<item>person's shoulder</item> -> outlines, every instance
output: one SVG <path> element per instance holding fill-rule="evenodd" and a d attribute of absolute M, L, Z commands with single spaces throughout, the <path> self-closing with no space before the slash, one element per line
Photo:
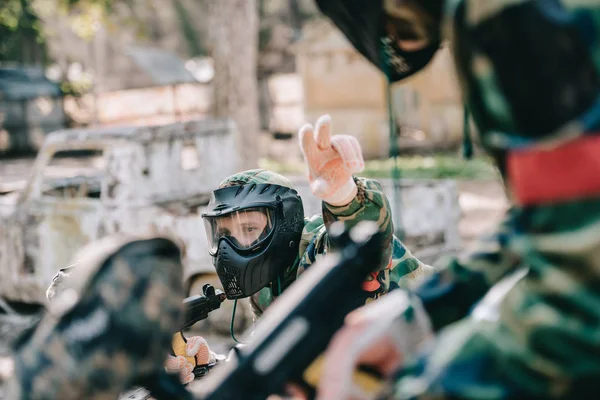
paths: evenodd
<path fill-rule="evenodd" d="M 323 227 L 324 227 L 324 220 L 322 215 L 318 214 L 316 214 L 309 218 L 305 218 L 304 231 L 304 232 L 309 233 L 313 233 L 313 234 L 317 232 Z"/>
<path fill-rule="evenodd" d="M 302 234 L 301 243 L 299 250 L 299 255 L 301 259 L 301 263 L 309 259 L 313 262 L 317 252 L 316 249 L 322 249 L 322 243 L 327 234 L 327 230 L 322 215 L 315 215 L 309 218 L 305 218 L 305 226 Z"/>

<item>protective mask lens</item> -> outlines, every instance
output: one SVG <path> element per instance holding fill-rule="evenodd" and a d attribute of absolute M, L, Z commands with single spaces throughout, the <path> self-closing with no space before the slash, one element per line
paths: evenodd
<path fill-rule="evenodd" d="M 269 236 L 274 226 L 274 221 L 272 209 L 261 207 L 237 211 L 223 215 L 213 217 L 205 216 L 204 220 L 209 246 L 209 252 L 214 255 L 217 251 L 219 240 L 225 238 L 236 248 L 240 250 L 248 250 L 258 245 L 263 242 L 265 238 Z"/>

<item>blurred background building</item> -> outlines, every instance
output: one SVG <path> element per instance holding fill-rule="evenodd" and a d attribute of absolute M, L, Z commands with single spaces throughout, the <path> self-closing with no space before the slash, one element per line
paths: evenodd
<path fill-rule="evenodd" d="M 0 78 L 2 126 L 0 136 L 0 152 L 7 154 L 39 150 L 43 135 L 60 127 L 160 123 L 212 116 L 216 107 L 214 88 L 221 71 L 218 66 L 215 72 L 215 49 L 223 46 L 211 31 L 217 13 L 209 0 L 145 0 L 113 1 L 108 13 L 94 1 L 82 0 L 68 12 L 61 7 L 65 0 L 6 0 L 0 7 L 0 26 L 6 38 L 0 50 Z M 248 16 L 229 13 L 228 26 L 242 25 L 241 33 L 250 36 L 255 29 L 258 45 L 254 74 L 256 93 L 244 95 L 257 98 L 258 131 L 250 129 L 242 133 L 252 135 L 268 133 L 273 139 L 293 138 L 301 124 L 327 112 L 333 116 L 337 131 L 357 135 L 368 159 L 386 157 L 389 151 L 389 136 L 385 83 L 381 74 L 358 54 L 335 28 L 320 16 L 311 0 L 253 0 L 258 21 L 253 25 L 233 20 Z M 448 49 L 443 47 L 428 68 L 401 85 L 394 85 L 394 114 L 399 130 L 401 147 L 407 151 L 451 149 L 459 145 L 463 127 L 463 110 Z M 231 52 L 216 62 L 234 71 L 250 61 Z M 269 155 L 268 145 L 258 150 Z"/>

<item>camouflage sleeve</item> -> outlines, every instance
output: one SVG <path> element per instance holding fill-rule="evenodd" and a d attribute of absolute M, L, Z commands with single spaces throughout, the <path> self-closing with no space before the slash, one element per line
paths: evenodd
<path fill-rule="evenodd" d="M 597 398 L 600 372 L 599 331 L 600 321 L 600 255 L 600 201 L 593 199 L 522 209 L 513 213 L 513 232 L 506 241 L 498 240 L 500 252 L 490 253 L 481 270 L 475 269 L 476 263 L 469 264 L 471 269 L 462 268 L 463 275 L 454 280 L 462 281 L 465 288 L 481 291 L 499 274 L 512 268 L 513 272 L 504 276 L 463 319 L 441 330 L 433 344 L 400 377 L 397 387 L 398 399 L 430 398 L 544 399 L 549 398 L 572 399 Z M 515 265 L 509 254 L 508 247 L 519 256 L 520 262 Z M 477 285 L 467 285 L 464 279 L 470 275 Z M 450 310 L 443 302 L 438 302 L 438 308 Z"/>
<path fill-rule="evenodd" d="M 161 238 L 140 239 L 114 236 L 90 243 L 83 251 L 81 263 L 75 269 L 66 286 L 50 304 L 37 326 L 14 350 L 14 374 L 8 385 L 6 398 L 17 400 L 32 399 L 48 400 L 55 399 L 73 400 L 87 398 L 117 398 L 119 394 L 148 376 L 162 376 L 164 372 L 163 364 L 171 343 L 172 327 L 181 323 L 183 294 L 181 252 L 174 242 Z"/>
<path fill-rule="evenodd" d="M 324 202 L 322 207 L 324 224 L 327 230 L 335 221 L 343 221 L 347 229 L 354 227 L 359 221 L 374 221 L 379 225 L 380 231 L 384 233 L 386 237 L 384 241 L 382 263 L 378 269 L 383 270 L 391 263 L 392 251 L 393 224 L 391 212 L 391 208 L 380 184 L 374 180 L 363 178 L 354 178 L 358 189 L 358 194 L 348 205 L 342 206 L 333 206 Z"/>
<path fill-rule="evenodd" d="M 393 245 L 392 264 L 387 277 L 389 284 L 389 290 L 400 288 L 408 290 L 412 290 L 437 270 L 433 267 L 425 264 L 415 257 L 405 245 L 394 234 L 393 241 Z"/>
<path fill-rule="evenodd" d="M 452 258 L 445 266 L 438 268 L 439 272 L 427 279 L 416 290 L 430 316 L 435 331 L 466 316 L 476 302 L 480 300 L 492 286 L 519 265 L 519 258 L 508 247 L 509 232 L 512 221 L 513 210 L 509 210 L 504 220 L 494 232 L 479 239 L 474 250 L 461 259 Z"/>
<path fill-rule="evenodd" d="M 393 224 L 390 204 L 379 182 L 364 178 L 354 178 L 358 188 L 358 195 L 347 206 L 335 207 L 323 202 L 323 217 L 325 228 L 329 228 L 334 221 L 343 221 L 348 228 L 355 226 L 358 222 L 366 220 L 377 222 L 381 230 L 388 237 L 384 242 L 382 263 L 378 268 L 377 272 L 372 273 L 363 284 L 363 289 L 368 293 L 370 298 L 376 298 L 392 289 L 399 287 L 408 288 L 433 273 L 434 269 L 418 260 L 393 233 Z"/>

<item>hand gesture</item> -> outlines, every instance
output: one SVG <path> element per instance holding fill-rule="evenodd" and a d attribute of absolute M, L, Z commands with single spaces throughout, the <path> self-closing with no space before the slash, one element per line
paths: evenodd
<path fill-rule="evenodd" d="M 317 120 L 316 128 L 309 124 L 304 125 L 299 132 L 300 145 L 308 170 L 308 177 L 312 193 L 327 203 L 336 206 L 342 206 L 347 204 L 357 195 L 357 188 L 352 175 L 361 172 L 364 168 L 364 162 L 360 145 L 354 136 L 347 135 L 337 135 L 331 136 L 331 119 L 329 115 L 324 115 Z"/>

